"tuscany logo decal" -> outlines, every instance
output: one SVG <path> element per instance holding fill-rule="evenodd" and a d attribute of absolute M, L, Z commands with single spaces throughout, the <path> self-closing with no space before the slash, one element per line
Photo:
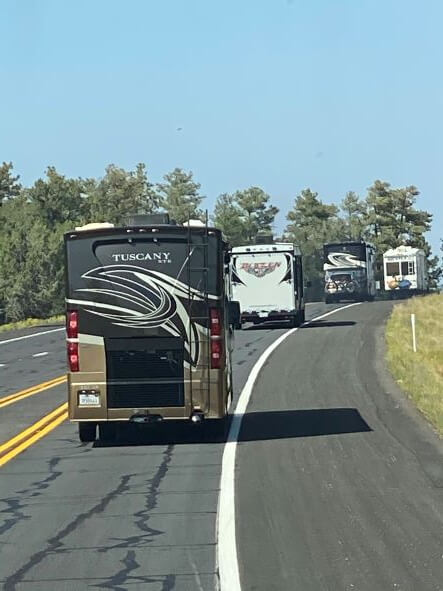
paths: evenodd
<path fill-rule="evenodd" d="M 260 278 L 275 271 L 275 269 L 281 266 L 281 262 L 259 262 L 257 263 L 243 263 L 240 268 L 244 271 L 255 276 L 255 277 Z"/>
<path fill-rule="evenodd" d="M 111 255 L 114 261 L 114 262 L 118 263 L 132 261 L 149 261 L 156 262 L 160 264 L 164 264 L 171 263 L 171 253 L 169 252 L 150 253 L 142 252 L 136 253 L 125 253 L 113 254 Z"/>

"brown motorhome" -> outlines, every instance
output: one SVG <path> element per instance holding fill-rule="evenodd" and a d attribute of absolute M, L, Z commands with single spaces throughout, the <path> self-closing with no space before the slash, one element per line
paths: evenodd
<path fill-rule="evenodd" d="M 209 419 L 219 419 L 217 427 L 226 416 L 232 395 L 231 345 L 232 325 L 238 322 L 235 303 L 230 302 L 230 280 L 228 270 L 228 247 L 219 230 L 200 223 L 181 226 L 169 223 L 167 216 L 133 216 L 126 226 L 114 227 L 110 224 L 90 224 L 65 234 L 69 418 L 79 424 L 80 441 L 94 441 L 98 425 L 100 438 L 109 439 L 114 438 L 118 422 L 150 423 L 165 420 L 189 420 L 196 423 Z"/>

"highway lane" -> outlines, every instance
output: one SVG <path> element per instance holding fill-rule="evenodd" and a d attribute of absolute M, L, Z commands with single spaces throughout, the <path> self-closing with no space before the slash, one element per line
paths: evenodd
<path fill-rule="evenodd" d="M 66 350 L 64 330 L 57 326 L 47 326 L 6 332 L 0 334 L 0 401 L 7 396 L 60 376 L 66 373 Z M 60 385 L 34 395 L 0 409 L 0 443 L 7 440 L 36 421 L 66 400 L 66 385 Z"/>
<path fill-rule="evenodd" d="M 216 533 L 215 529 L 223 442 L 207 438 L 203 443 L 197 431 L 183 427 L 178 434 L 166 428 L 118 446 L 85 445 L 78 442 L 75 426 L 65 423 L 35 445 L 0 469 L 0 584 L 5 590 L 26 589 L 95 589 L 214 590 L 217 578 L 215 556 Z M 252 367 L 262 352 L 287 328 L 262 328 L 237 332 L 234 371 L 236 395 L 240 392 Z M 30 414 L 41 412 L 43 399 L 52 395 L 55 407 L 64 388 L 60 386 L 52 392 L 40 394 L 0 410 L 1 423 L 5 423 L 27 403 Z M 59 371 L 55 355 L 43 358 L 45 378 L 54 377 Z M 326 309 L 322 303 L 308 306 L 308 317 L 316 316 Z M 23 352 L 27 353 L 31 340 L 20 341 Z M 63 340 L 60 345 L 64 353 Z"/>
<path fill-rule="evenodd" d="M 443 445 L 405 399 L 385 370 L 383 360 L 383 325 L 392 304 L 382 302 L 350 308 L 300 330 L 283 342 L 264 368 L 257 383 L 240 433 L 236 475 L 237 543 L 242 591 L 386 591 L 435 591 L 443 589 Z"/>
<path fill-rule="evenodd" d="M 0 397 L 10 394 L 66 373 L 66 359 L 65 336 L 64 330 L 60 330 L 59 326 L 53 327 L 43 327 L 10 332 L 0 333 Z"/>

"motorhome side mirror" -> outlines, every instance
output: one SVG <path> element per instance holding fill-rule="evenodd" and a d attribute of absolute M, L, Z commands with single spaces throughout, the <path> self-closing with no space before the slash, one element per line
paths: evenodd
<path fill-rule="evenodd" d="M 238 301 L 229 301 L 228 306 L 229 324 L 234 325 L 232 326 L 237 326 L 240 324 L 241 320 L 241 316 L 240 305 Z"/>

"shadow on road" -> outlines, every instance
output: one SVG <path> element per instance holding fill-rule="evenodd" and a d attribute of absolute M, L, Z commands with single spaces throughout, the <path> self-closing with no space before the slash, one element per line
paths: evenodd
<path fill-rule="evenodd" d="M 304 329 L 309 328 L 317 328 L 334 327 L 353 326 L 357 324 L 355 321 L 314 321 L 310 322 L 300 327 Z"/>
<path fill-rule="evenodd" d="M 295 410 L 256 412 L 246 413 L 242 419 L 238 416 L 231 417 L 231 421 L 241 421 L 240 431 L 238 441 L 245 442 L 310 437 L 368 432 L 373 431 L 355 408 L 333 408 L 329 409 Z M 201 444 L 216 443 L 225 443 L 228 439 L 228 428 L 224 434 L 218 428 L 216 424 L 211 424 L 209 421 L 200 426 L 193 426 L 188 423 L 166 423 L 159 425 L 136 426 L 127 424 L 123 425 L 116 441 L 97 441 L 93 444 L 95 448 L 124 446 Z"/>
<path fill-rule="evenodd" d="M 243 327 L 243 331 L 258 331 L 262 330 L 281 329 L 287 329 L 291 327 L 290 322 L 288 321 L 268 321 L 263 323 L 255 324 L 248 324 L 247 326 Z"/>
<path fill-rule="evenodd" d="M 355 408 L 333 408 L 331 409 L 294 410 L 283 411 L 253 412 L 245 414 L 240 431 L 239 441 L 245 441 L 268 440 L 289 438 L 310 437 L 367 432 L 373 431 Z"/>

